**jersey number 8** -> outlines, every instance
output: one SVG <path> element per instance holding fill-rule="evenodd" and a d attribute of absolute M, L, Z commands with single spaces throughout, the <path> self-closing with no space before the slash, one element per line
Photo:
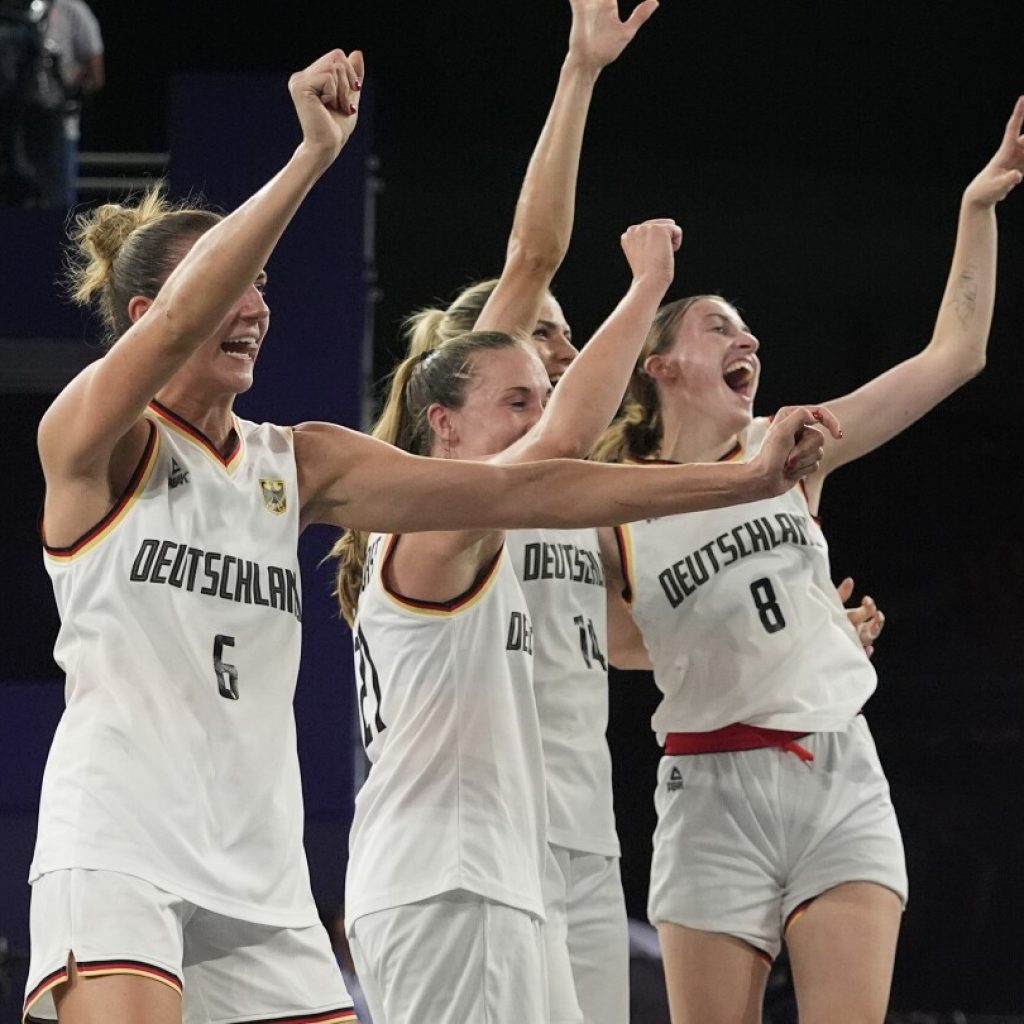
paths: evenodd
<path fill-rule="evenodd" d="M 786 623 L 774 589 L 769 578 L 765 577 L 753 581 L 750 585 L 750 589 L 761 623 L 768 634 L 773 634 L 785 628 Z"/>

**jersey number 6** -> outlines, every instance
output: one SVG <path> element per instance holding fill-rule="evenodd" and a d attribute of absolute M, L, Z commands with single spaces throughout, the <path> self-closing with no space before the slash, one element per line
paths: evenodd
<path fill-rule="evenodd" d="M 213 655 L 214 671 L 217 679 L 219 692 L 222 697 L 233 700 L 239 699 L 238 686 L 238 671 L 235 665 L 225 662 L 222 657 L 225 646 L 234 647 L 236 638 L 228 635 L 216 634 L 214 640 Z"/>

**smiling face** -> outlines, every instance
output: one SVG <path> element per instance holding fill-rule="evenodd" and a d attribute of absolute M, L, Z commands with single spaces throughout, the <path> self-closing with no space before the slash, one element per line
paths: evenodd
<path fill-rule="evenodd" d="M 173 393 L 172 406 L 178 410 L 183 399 L 201 410 L 225 398 L 230 399 L 249 390 L 253 385 L 253 373 L 258 355 L 270 323 L 270 309 L 264 297 L 267 279 L 266 270 L 260 270 L 255 280 L 230 309 L 207 340 L 190 355 L 161 393 L 166 398 Z M 153 307 L 154 300 L 137 294 L 128 304 L 128 316 L 135 322 Z M 176 241 L 172 270 L 199 240 L 196 235 Z M 191 415 L 197 415 L 194 407 Z"/>
<path fill-rule="evenodd" d="M 701 297 L 689 306 L 671 330 L 669 345 L 661 352 L 649 356 L 643 367 L 656 384 L 660 401 L 690 423 L 696 417 L 705 420 L 725 434 L 738 432 L 748 425 L 753 415 L 753 403 L 759 381 L 760 363 L 757 354 L 759 343 L 733 306 L 718 297 Z"/>
<path fill-rule="evenodd" d="M 572 333 L 559 304 L 553 296 L 548 294 L 542 304 L 537 323 L 531 335 L 531 340 L 542 363 L 552 385 L 556 384 L 579 352 L 572 343 Z"/>
<path fill-rule="evenodd" d="M 262 270 L 251 286 L 243 293 L 208 339 L 197 349 L 176 374 L 174 380 L 175 390 L 187 392 L 203 402 L 210 402 L 226 394 L 232 397 L 250 390 L 254 381 L 254 366 L 269 326 L 270 310 L 265 300 L 267 274 Z M 132 318 L 136 319 L 152 305 L 152 300 L 136 299 L 142 304 L 132 310 Z M 197 239 L 192 238 L 182 245 L 179 262 L 192 247 Z"/>
<path fill-rule="evenodd" d="M 435 403 L 427 413 L 434 435 L 433 454 L 461 458 L 481 458 L 501 452 L 525 435 L 541 417 L 550 391 L 550 384 L 542 363 L 534 353 L 514 344 L 508 347 L 479 351 L 470 358 L 471 379 L 467 382 L 462 405 L 456 409 Z"/>
<path fill-rule="evenodd" d="M 202 374 L 214 388 L 240 395 L 252 387 L 255 363 L 269 327 L 270 311 L 265 299 L 266 274 L 262 271 L 258 278 L 239 299 L 208 341 L 203 344 L 189 362 L 197 365 L 192 369 Z"/>

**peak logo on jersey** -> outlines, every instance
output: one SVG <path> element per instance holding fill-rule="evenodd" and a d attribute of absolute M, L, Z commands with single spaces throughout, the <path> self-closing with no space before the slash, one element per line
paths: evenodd
<path fill-rule="evenodd" d="M 674 792 L 684 788 L 684 784 L 683 779 L 678 767 L 673 766 L 670 772 L 666 787 L 669 792 Z"/>
<path fill-rule="evenodd" d="M 260 484 L 264 505 L 267 510 L 276 515 L 282 515 L 287 509 L 287 501 L 284 481 L 279 479 L 260 478 Z"/>
<path fill-rule="evenodd" d="M 172 489 L 189 482 L 190 473 L 179 464 L 176 459 L 172 457 L 170 472 L 168 478 L 169 487 Z"/>

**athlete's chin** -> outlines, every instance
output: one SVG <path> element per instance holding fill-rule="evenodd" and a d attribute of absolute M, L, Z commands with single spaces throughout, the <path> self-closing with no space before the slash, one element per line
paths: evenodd
<path fill-rule="evenodd" d="M 236 396 L 247 393 L 254 386 L 254 376 L 251 371 L 247 373 L 231 375 L 230 379 L 224 379 L 222 382 L 225 390 Z"/>
<path fill-rule="evenodd" d="M 729 422 L 729 430 L 737 432 L 749 426 L 753 419 L 753 399 L 744 396 L 742 401 L 734 401 L 731 406 L 726 417 Z"/>

